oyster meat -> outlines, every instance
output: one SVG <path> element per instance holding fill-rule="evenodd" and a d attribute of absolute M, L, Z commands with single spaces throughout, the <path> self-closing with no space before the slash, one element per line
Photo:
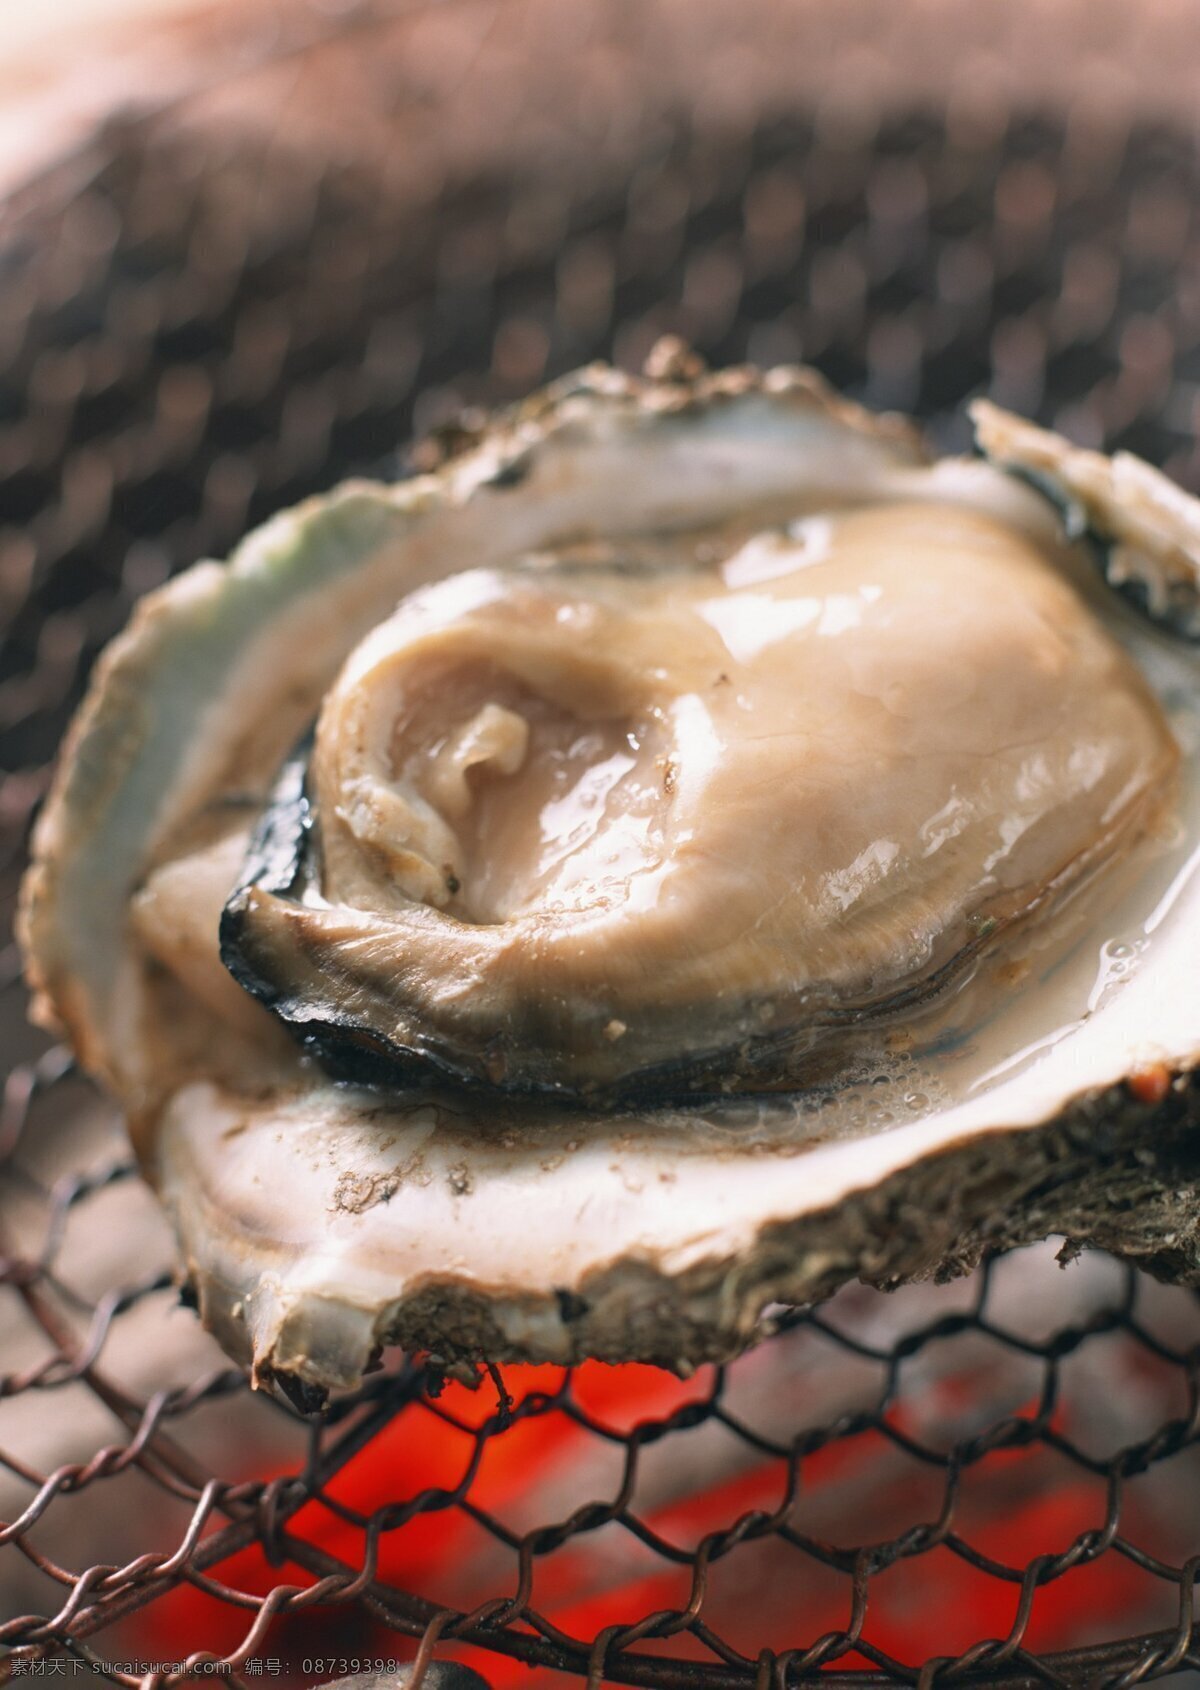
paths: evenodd
<path fill-rule="evenodd" d="M 587 369 L 500 418 L 432 473 L 390 487 L 353 484 L 267 524 L 224 566 L 204 563 L 150 598 L 100 665 L 39 829 L 22 924 L 39 1006 L 124 1101 L 143 1166 L 172 1214 L 205 1318 L 259 1376 L 324 1389 L 353 1382 L 380 1346 L 396 1341 L 458 1359 L 637 1357 L 685 1367 L 748 1342 L 767 1303 L 821 1294 L 855 1273 L 881 1283 L 971 1264 L 985 1244 L 1064 1230 L 1190 1276 L 1200 1260 L 1188 1165 L 1200 1016 L 1195 1001 L 1197 777 L 1197 506 L 1145 464 L 1100 458 L 984 405 L 976 419 L 987 460 L 930 460 L 912 428 L 848 406 L 805 370 L 701 372 L 671 356 L 649 377 Z"/>
<path fill-rule="evenodd" d="M 719 562 L 654 564 L 628 545 L 618 566 L 563 563 L 461 574 L 413 594 L 352 653 L 322 707 L 309 771 L 314 838 L 297 835 L 286 892 L 249 880 L 225 914 L 225 955 L 234 973 L 338 1070 L 389 1081 L 419 1084 L 425 1070 L 499 1089 L 642 1097 L 796 1083 L 808 1052 L 865 1023 L 911 1011 L 1002 936 L 1144 830 L 1178 757 L 1160 708 L 1131 662 L 1029 540 L 975 510 L 909 501 L 821 516 L 748 541 Z"/>

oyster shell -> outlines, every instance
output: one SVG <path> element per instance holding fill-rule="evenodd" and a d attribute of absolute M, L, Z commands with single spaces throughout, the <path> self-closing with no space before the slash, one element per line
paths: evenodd
<path fill-rule="evenodd" d="M 1180 633 L 1196 630 L 1197 506 L 1147 466 L 1085 454 L 988 406 L 977 417 L 987 461 L 930 461 L 912 429 L 840 402 L 808 371 L 702 373 L 678 358 L 642 381 L 595 367 L 532 398 L 430 474 L 391 488 L 356 484 L 274 519 L 222 566 L 204 563 L 150 599 L 102 663 L 39 829 L 22 924 L 40 1006 L 125 1101 L 144 1166 L 173 1216 L 205 1318 L 259 1373 L 323 1389 L 352 1382 L 384 1342 L 470 1359 L 638 1357 L 684 1367 L 745 1344 L 768 1302 L 817 1295 L 855 1274 L 880 1282 L 967 1265 L 985 1244 L 1061 1230 L 1195 1273 L 1195 1211 L 1177 1194 L 1188 1157 L 1196 1054 L 1198 668 Z M 1108 591 L 1087 552 L 1095 540 L 1108 578 L 1141 601 L 1138 615 Z"/>

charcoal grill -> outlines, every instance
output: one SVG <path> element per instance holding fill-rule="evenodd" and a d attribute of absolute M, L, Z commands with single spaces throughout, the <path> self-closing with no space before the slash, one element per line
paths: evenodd
<path fill-rule="evenodd" d="M 535 66 L 528 6 L 323 4 L 286 13 L 255 5 L 203 46 L 204 67 L 166 105 L 120 115 L 12 195 L 0 214 L 0 594 L 8 636 L 0 660 L 0 891 L 10 914 L 29 821 L 91 662 L 141 593 L 275 510 L 354 471 L 403 472 L 398 445 L 596 355 L 636 366 L 661 332 L 683 332 L 711 361 L 806 359 L 867 404 L 917 411 L 941 447 L 963 446 L 962 401 L 981 389 L 1091 444 L 1133 449 L 1200 490 L 1197 148 L 1176 90 L 1193 67 L 1164 50 L 1152 119 L 1128 86 L 1131 33 L 1108 8 L 1063 8 L 1088 35 L 1057 91 L 1040 58 L 1050 7 L 1014 6 L 1004 31 L 962 40 L 964 9 L 924 2 L 885 40 L 873 7 L 762 6 L 564 7 Z M 506 1369 L 471 1388 L 401 1356 L 321 1417 L 251 1394 L 178 1302 L 164 1230 L 130 1166 L 117 1121 L 67 1059 L 28 1029 L 13 946 L 0 955 L 8 1077 L 0 1120 L 5 1369 L 0 1391 L 0 1638 L 12 1676 L 78 1668 L 147 1687 L 218 1672 L 233 1683 L 311 1684 L 390 1661 L 465 1660 L 495 1685 L 615 1682 L 683 1690 L 895 1684 L 1131 1686 L 1200 1670 L 1192 1591 L 1200 1557 L 1200 1300 L 1093 1253 L 1063 1269 L 1048 1246 L 989 1261 L 957 1287 L 842 1292 L 829 1308 L 774 1311 L 774 1336 L 747 1357 L 680 1382 L 646 1369 Z M 782 68 L 772 29 L 815 53 Z M 655 77 L 650 31 L 682 58 Z M 920 40 L 945 42 L 934 75 Z"/>

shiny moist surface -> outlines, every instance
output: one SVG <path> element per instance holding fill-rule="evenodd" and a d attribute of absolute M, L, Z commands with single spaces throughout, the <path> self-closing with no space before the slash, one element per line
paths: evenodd
<path fill-rule="evenodd" d="M 352 653 L 321 714 L 312 772 L 323 862 L 317 904 L 387 916 L 374 938 L 352 920 L 322 937 L 374 1005 L 394 1003 L 401 1038 L 425 1026 L 440 1040 L 535 1037 L 586 1071 L 613 1072 L 788 1029 L 914 992 L 988 937 L 1054 897 L 1142 832 L 1168 789 L 1178 756 L 1159 707 L 1137 670 L 1031 540 L 974 511 L 906 503 L 811 519 L 754 538 L 720 561 L 640 568 L 541 566 L 454 576 L 408 599 Z"/>

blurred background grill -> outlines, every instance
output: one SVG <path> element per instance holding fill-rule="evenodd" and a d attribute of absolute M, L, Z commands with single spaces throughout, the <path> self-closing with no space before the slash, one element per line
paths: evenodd
<path fill-rule="evenodd" d="M 7 921 L 33 809 L 91 662 L 142 593 L 202 555 L 223 555 L 251 523 L 353 472 L 402 473 L 406 443 L 598 355 L 636 368 L 661 332 L 682 332 L 713 362 L 807 360 L 866 404 L 917 411 L 940 447 L 965 447 L 961 402 L 981 390 L 1090 444 L 1131 448 L 1199 490 L 1200 280 L 1191 8 L 1059 4 L 913 5 L 503 0 L 365 6 L 326 1 L 185 15 L 75 52 L 91 76 L 63 118 L 60 156 L 14 186 L 0 216 L 0 822 Z M 251 1394 L 174 1298 L 168 1241 L 109 1110 L 25 1024 L 15 949 L 3 951 L 3 1232 L 0 1625 L 14 1668 L 75 1656 L 137 1683 L 147 1662 L 230 1659 L 241 1677 L 311 1684 L 361 1660 L 460 1653 L 499 1686 L 553 1673 L 668 1686 L 884 1682 L 1127 1685 L 1194 1668 L 1191 1585 L 1200 1551 L 1197 1301 L 1093 1255 L 1061 1276 L 1044 1248 L 1020 1254 L 966 1287 L 842 1295 L 833 1313 L 781 1317 L 779 1336 L 729 1369 L 682 1384 L 644 1369 L 504 1370 L 515 1408 L 399 1361 L 321 1426 Z M 94 124 L 109 83 L 141 102 Z"/>

